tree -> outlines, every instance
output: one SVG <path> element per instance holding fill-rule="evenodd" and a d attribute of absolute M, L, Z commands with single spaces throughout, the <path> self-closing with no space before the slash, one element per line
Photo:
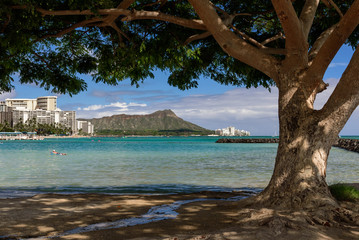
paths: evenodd
<path fill-rule="evenodd" d="M 13 127 L 15 131 L 20 132 L 24 132 L 26 131 L 25 127 L 26 128 L 23 122 L 22 118 L 20 118 L 18 122 L 13 126 L 15 127 Z"/>
<path fill-rule="evenodd" d="M 37 123 L 36 118 L 31 118 L 33 119 L 28 119 L 25 123 L 25 128 L 26 132 L 35 132 L 37 127 Z"/>
<path fill-rule="evenodd" d="M 14 129 L 11 128 L 9 123 L 6 121 L 2 124 L 0 122 L 0 132 L 14 132 Z"/>
<path fill-rule="evenodd" d="M 12 89 L 13 74 L 19 73 L 21 83 L 33 83 L 56 92 L 74 94 L 86 89 L 86 83 L 80 79 L 79 74 L 91 74 L 95 82 L 103 82 L 114 85 L 128 77 L 136 87 L 147 77 L 153 77 L 153 70 L 167 70 L 171 73 L 168 79 L 169 84 L 184 89 L 196 87 L 199 76 L 207 76 L 220 83 L 249 87 L 263 86 L 269 88 L 275 85 L 279 90 L 279 109 L 280 141 L 273 175 L 267 188 L 252 201 L 285 208 L 314 208 L 324 205 L 337 206 L 328 189 L 325 179 L 328 154 L 339 133 L 359 102 L 359 52 L 357 48 L 333 93 L 321 110 L 315 110 L 313 104 L 317 94 L 325 90 L 327 85 L 322 79 L 332 59 L 344 43 L 356 48 L 359 38 L 359 0 L 323 0 L 289 1 L 241 0 L 223 1 L 193 0 L 185 1 L 165 0 L 161 1 L 107 0 L 98 1 L 9 0 L 0 2 L 1 30 L 0 66 L 1 90 L 8 91 Z"/>

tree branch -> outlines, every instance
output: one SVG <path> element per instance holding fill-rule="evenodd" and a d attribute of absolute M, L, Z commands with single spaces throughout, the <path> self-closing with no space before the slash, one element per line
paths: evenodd
<path fill-rule="evenodd" d="M 146 4 L 145 7 L 153 6 L 158 4 L 162 4 L 159 6 L 163 6 L 167 1 L 168 0 L 159 0 L 153 3 Z"/>
<path fill-rule="evenodd" d="M 264 46 L 256 40 L 252 38 L 246 34 L 240 31 L 234 26 L 232 24 L 228 25 L 237 33 L 245 40 L 257 47 L 260 48 L 264 48 Z"/>
<path fill-rule="evenodd" d="M 318 81 L 321 79 L 330 63 L 340 48 L 345 42 L 350 35 L 355 29 L 359 23 L 359 0 L 355 0 L 353 4 L 333 30 L 330 33 L 320 48 L 317 54 L 308 70 L 306 74 L 312 77 L 308 77 L 308 79 L 316 79 L 310 82 L 307 87 L 307 91 L 312 92 L 318 84 Z"/>
<path fill-rule="evenodd" d="M 232 23 L 235 17 L 236 16 L 240 14 L 231 15 L 227 13 L 227 12 L 216 6 L 211 2 L 210 1 L 211 6 L 221 13 L 223 14 L 222 20 L 223 22 L 226 26 L 231 28 L 245 40 L 257 47 L 259 48 L 263 48 L 264 46 L 254 39 L 250 37 L 246 34 L 238 30 Z M 244 15 L 251 15 L 246 13 L 245 13 Z"/>
<path fill-rule="evenodd" d="M 46 35 L 36 40 L 36 42 L 37 42 L 50 37 L 60 37 L 76 29 L 77 28 L 86 26 L 88 24 L 101 21 L 103 19 L 97 18 L 91 18 L 93 19 L 88 19 L 72 25 L 71 27 L 64 29 L 59 32 L 55 34 L 52 34 Z"/>
<path fill-rule="evenodd" d="M 339 24 L 336 24 L 334 25 L 326 30 L 327 31 L 322 32 L 321 34 L 314 43 L 310 51 L 309 52 L 308 58 L 309 62 L 309 65 L 311 65 L 311 62 L 315 57 L 318 53 L 320 49 L 327 39 L 337 26 Z"/>
<path fill-rule="evenodd" d="M 117 8 L 120 9 L 125 9 L 129 8 L 131 4 L 135 2 L 135 0 L 123 0 L 118 6 Z"/>
<path fill-rule="evenodd" d="M 281 48 L 271 48 L 265 47 L 260 49 L 259 50 L 263 53 L 273 55 L 285 55 L 289 52 L 285 49 Z"/>
<path fill-rule="evenodd" d="M 51 71 L 53 71 L 51 66 L 50 66 L 48 62 L 46 62 L 46 60 L 38 54 L 36 52 L 32 52 L 40 61 L 44 63 L 47 68 Z"/>
<path fill-rule="evenodd" d="M 302 25 L 300 22 L 294 9 L 291 1 L 275 0 L 271 0 L 274 7 L 278 17 L 284 30 L 284 33 L 286 37 L 286 49 L 293 49 L 298 50 L 304 54 L 307 52 L 307 42 L 303 32 Z"/>
<path fill-rule="evenodd" d="M 240 61 L 253 67 L 258 70 L 262 72 L 273 79 L 274 81 L 278 80 L 278 75 L 277 66 L 279 65 L 279 61 L 274 57 L 267 54 L 263 53 L 259 50 L 239 37 L 229 29 L 223 21 L 218 15 L 213 7 L 208 0 L 189 0 L 196 12 L 203 21 L 206 26 L 208 30 L 214 37 L 223 50 L 230 55 Z"/>
<path fill-rule="evenodd" d="M 36 10 L 44 15 L 60 16 L 81 15 L 93 15 L 97 14 L 104 15 L 115 15 L 117 16 L 122 15 L 127 16 L 121 20 L 124 21 L 130 21 L 144 19 L 150 19 L 170 22 L 185 27 L 193 29 L 206 30 L 205 26 L 201 20 L 191 19 L 187 19 L 174 16 L 166 14 L 156 11 L 141 11 L 121 9 L 114 8 L 110 9 L 98 9 L 96 14 L 90 10 L 57 10 L 53 11 L 40 8 L 36 8 Z M 26 6 L 13 6 L 12 9 L 26 9 Z"/>
<path fill-rule="evenodd" d="M 284 39 L 285 39 L 285 38 L 282 32 L 281 32 L 276 35 L 272 37 L 265 40 L 266 41 L 264 41 L 260 43 L 264 46 L 269 43 L 276 40 L 281 38 Z"/>
<path fill-rule="evenodd" d="M 125 0 L 121 2 L 117 7 L 117 9 L 126 9 L 134 2 L 136 1 L 134 0 Z M 110 24 L 114 22 L 121 14 L 113 14 L 115 15 L 110 15 L 103 19 L 105 20 L 102 21 L 106 22 Z"/>
<path fill-rule="evenodd" d="M 115 29 L 118 34 L 120 41 L 122 38 L 123 35 L 129 42 L 130 40 L 130 38 L 119 28 L 118 27 L 116 23 L 114 22 L 112 22 L 110 26 L 114 29 Z"/>
<path fill-rule="evenodd" d="M 327 102 L 324 106 L 321 111 L 324 115 L 324 119 L 329 119 L 332 123 L 327 125 L 332 128 L 335 132 L 336 129 L 341 129 L 359 104 L 359 47 L 357 47 L 349 64 L 343 74 L 333 93 L 332 93 Z"/>
<path fill-rule="evenodd" d="M 303 33 L 306 41 L 307 41 L 310 30 L 313 23 L 313 22 L 317 8 L 319 4 L 320 0 L 306 0 L 304 6 L 300 15 L 300 20 L 302 23 Z"/>
<path fill-rule="evenodd" d="M 187 19 L 174 16 L 162 13 L 158 11 L 141 11 L 121 9 L 114 8 L 110 9 L 98 9 L 96 13 L 89 10 L 55 10 L 53 11 L 40 8 L 36 8 L 37 11 L 44 15 L 59 16 L 84 15 L 97 15 L 95 14 L 104 15 L 118 15 L 116 16 L 122 15 L 127 16 L 121 20 L 124 21 L 128 21 L 144 19 L 150 19 L 170 22 L 185 27 L 193 29 L 206 30 L 206 28 L 201 20 L 191 19 Z M 26 9 L 28 6 L 13 6 L 12 9 Z"/>
<path fill-rule="evenodd" d="M 124 32 L 120 30 L 115 22 L 115 20 L 122 14 L 112 14 L 114 15 L 109 15 L 103 19 L 103 26 L 111 26 L 118 34 L 120 41 L 122 41 L 122 36 L 124 36 L 127 40 L 131 40 L 129 38 Z M 135 0 L 123 0 L 117 7 L 117 9 L 127 9 L 131 4 L 135 2 Z"/>
<path fill-rule="evenodd" d="M 202 20 L 190 19 L 179 18 L 179 17 L 168 15 L 160 12 L 152 11 L 154 12 L 146 11 L 140 11 L 132 10 L 127 14 L 125 18 L 122 19 L 122 21 L 129 21 L 145 19 L 150 19 L 164 21 L 176 24 L 185 27 L 193 29 L 203 30 L 207 30 L 205 25 L 204 25 Z"/>
<path fill-rule="evenodd" d="M 322 0 L 323 3 L 329 8 L 332 6 L 337 11 L 341 18 L 342 16 L 343 18 L 343 14 L 339 8 L 334 2 L 335 1 L 329 0 Z"/>
<path fill-rule="evenodd" d="M 194 41 L 206 38 L 212 35 L 210 32 L 203 32 L 205 33 L 197 34 L 193 35 L 188 38 L 183 44 L 183 45 L 187 45 L 193 41 Z"/>
<path fill-rule="evenodd" d="M 286 55 L 287 52 L 286 49 L 282 49 L 270 48 L 266 47 L 261 43 L 260 43 L 246 34 L 242 32 L 237 29 L 231 24 L 231 28 L 242 37 L 242 38 L 258 48 L 262 52 L 266 54 L 285 55 Z M 274 37 L 270 39 L 274 39 L 276 37 Z M 268 38 L 266 41 L 268 40 L 269 42 Z M 277 39 L 280 37 L 276 38 Z"/>
<path fill-rule="evenodd" d="M 218 11 L 223 14 L 222 19 L 223 22 L 226 26 L 231 28 L 245 40 L 258 48 L 262 52 L 266 54 L 286 55 L 286 50 L 284 49 L 278 49 L 268 48 L 266 47 L 261 43 L 244 33 L 238 30 L 232 23 L 235 17 L 238 16 L 250 16 L 253 14 L 246 13 L 242 13 L 232 14 L 230 15 L 226 12 L 220 8 L 216 6 L 211 2 L 210 3 L 214 9 L 215 8 Z M 278 37 L 278 35 L 270 39 L 266 39 L 266 43 L 273 41 L 283 36 L 281 32 Z"/>

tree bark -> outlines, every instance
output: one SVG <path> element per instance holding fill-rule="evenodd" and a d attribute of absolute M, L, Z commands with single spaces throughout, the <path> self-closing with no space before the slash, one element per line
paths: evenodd
<path fill-rule="evenodd" d="M 337 206 L 337 203 L 331 195 L 326 180 L 326 174 L 327 160 L 331 147 L 337 139 L 340 129 L 328 132 L 325 127 L 328 123 L 328 119 L 322 117 L 322 113 L 313 109 L 307 102 L 306 96 L 298 83 L 298 76 L 293 72 L 287 72 L 280 80 L 281 84 L 279 87 L 279 114 L 280 136 L 274 171 L 269 184 L 262 193 L 257 196 L 254 202 L 260 201 L 262 206 L 277 207 L 285 209 L 312 209 L 322 206 Z"/>

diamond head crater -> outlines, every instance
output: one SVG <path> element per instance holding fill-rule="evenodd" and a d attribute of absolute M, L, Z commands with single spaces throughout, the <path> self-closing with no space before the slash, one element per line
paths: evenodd
<path fill-rule="evenodd" d="M 177 116 L 172 110 L 167 109 L 165 110 L 157 111 L 153 113 L 144 115 L 130 115 L 122 114 L 90 119 L 79 119 L 91 122 L 94 126 L 95 132 L 97 136 L 101 135 L 105 136 L 114 135 L 112 136 L 127 135 L 204 135 L 213 134 L 214 131 L 206 129 L 190 122 L 184 120 Z"/>

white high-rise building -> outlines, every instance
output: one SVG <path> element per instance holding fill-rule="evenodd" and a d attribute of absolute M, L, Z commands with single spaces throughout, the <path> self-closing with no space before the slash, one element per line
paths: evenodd
<path fill-rule="evenodd" d="M 93 135 L 94 131 L 94 126 L 91 122 L 87 121 L 78 121 L 77 119 L 77 127 L 78 131 L 82 130 L 82 132 L 90 135 Z"/>
<path fill-rule="evenodd" d="M 57 108 L 57 97 L 55 96 L 46 96 L 44 97 L 38 97 L 37 100 L 37 104 L 36 109 L 39 109 L 51 111 L 55 111 Z"/>
<path fill-rule="evenodd" d="M 63 111 L 59 110 L 53 111 L 40 110 L 40 109 L 34 111 L 28 110 L 18 109 L 14 109 L 16 110 L 12 110 L 12 124 L 13 126 L 20 122 L 24 123 L 25 125 L 28 120 L 35 119 L 37 123 L 42 124 L 51 124 L 60 125 L 60 124 L 66 127 L 71 129 L 75 133 L 77 129 L 76 124 L 76 115 L 75 111 Z"/>
<path fill-rule="evenodd" d="M 6 106 L 11 107 L 14 109 L 20 109 L 35 110 L 37 105 L 37 100 L 35 99 L 6 99 L 5 102 Z"/>
<path fill-rule="evenodd" d="M 35 119 L 37 123 L 44 124 L 53 124 L 58 125 L 60 124 L 72 130 L 72 132 L 77 132 L 76 115 L 75 111 L 63 111 L 57 108 L 57 96 L 46 96 L 44 97 L 39 97 L 36 99 L 6 99 L 5 102 L 1 102 L 0 107 L 1 112 L 5 112 L 4 110 L 11 108 L 11 120 L 9 123 L 13 126 L 20 122 L 26 124 L 27 120 Z"/>
<path fill-rule="evenodd" d="M 55 111 L 57 108 L 57 97 L 55 96 L 45 96 L 43 97 L 39 97 L 36 99 L 7 99 L 6 98 L 5 103 L 8 107 L 12 107 L 19 110 L 24 109 L 32 111 L 39 109 L 44 110 Z"/>
<path fill-rule="evenodd" d="M 250 132 L 243 130 L 236 129 L 236 128 L 231 126 L 229 127 L 215 130 L 215 134 L 222 136 L 250 136 Z"/>

